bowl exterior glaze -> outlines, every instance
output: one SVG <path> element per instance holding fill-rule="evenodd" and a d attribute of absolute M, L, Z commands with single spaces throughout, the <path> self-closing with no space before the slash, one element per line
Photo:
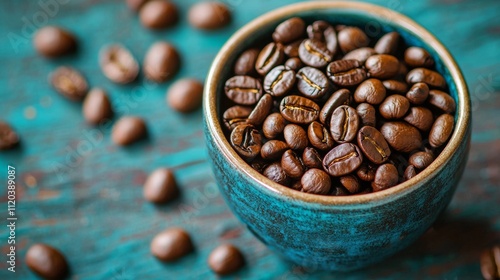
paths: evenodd
<path fill-rule="evenodd" d="M 205 89 L 204 120 L 206 141 L 216 180 L 223 196 L 230 208 L 252 233 L 271 249 L 297 264 L 320 270 L 353 270 L 378 262 L 408 246 L 426 231 L 449 204 L 466 164 L 470 140 L 470 107 L 467 90 L 459 69 L 445 48 L 433 37 L 411 20 L 387 9 L 372 5 L 352 2 L 310 2 L 282 8 L 249 24 L 229 40 L 216 59 L 208 77 Z M 218 119 L 221 113 L 217 105 L 223 92 L 223 83 L 230 73 L 231 68 L 223 65 L 232 65 L 237 56 L 263 34 L 269 34 L 278 23 L 293 16 L 329 20 L 343 18 L 341 22 L 346 24 L 365 25 L 370 22 L 383 22 L 383 33 L 394 30 L 398 30 L 409 44 L 425 47 L 433 55 L 437 63 L 437 68 L 445 77 L 449 85 L 451 94 L 457 102 L 456 128 L 449 144 L 432 165 L 411 180 L 385 191 L 368 195 L 349 197 L 327 197 L 300 193 L 280 186 L 260 175 L 248 165 L 244 163 L 228 145 Z M 402 24 L 402 18 L 407 22 Z"/>

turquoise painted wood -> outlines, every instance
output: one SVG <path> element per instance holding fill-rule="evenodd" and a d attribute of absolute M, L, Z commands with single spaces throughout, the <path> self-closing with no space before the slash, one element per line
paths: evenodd
<path fill-rule="evenodd" d="M 500 161 L 500 129 L 498 113 L 500 106 L 500 17 L 500 2 L 495 0 L 431 1 L 367 1 L 395 9 L 409 16 L 432 32 L 446 45 L 461 67 L 470 88 L 474 116 L 470 158 L 463 177 L 447 212 L 431 231 L 407 249 L 380 265 L 349 273 L 326 273 L 288 263 L 266 248 L 232 215 L 215 186 L 202 133 L 202 109 L 190 115 L 178 115 L 165 105 L 165 92 L 170 83 L 157 85 L 145 82 L 142 78 L 134 84 L 125 86 L 114 85 L 103 76 L 98 68 L 97 53 L 102 45 L 113 42 L 125 44 L 141 61 L 148 47 L 157 40 L 166 40 L 178 46 L 183 58 L 183 66 L 177 77 L 195 77 L 203 80 L 217 51 L 234 31 L 260 14 L 293 1 L 277 0 L 225 1 L 233 10 L 234 22 L 223 30 L 207 33 L 190 29 L 185 16 L 189 6 L 197 1 L 177 1 L 182 17 L 177 26 L 166 31 L 150 32 L 141 26 L 136 15 L 129 11 L 121 0 L 105 1 L 80 0 L 64 1 L 46 10 L 35 1 L 6 0 L 0 2 L 0 62 L 0 119 L 9 121 L 24 139 L 22 145 L 16 150 L 0 153 L 0 183 L 5 186 L 6 165 L 11 164 L 17 167 L 17 258 L 16 274 L 7 271 L 6 256 L 8 252 L 6 226 L 0 226 L 0 279 L 36 279 L 22 261 L 27 248 L 34 242 L 45 242 L 58 248 L 68 257 L 74 279 L 216 279 L 206 264 L 206 259 L 211 250 L 220 243 L 227 242 L 238 244 L 246 255 L 248 266 L 234 277 L 249 279 L 325 279 L 333 277 L 344 279 L 479 279 L 478 257 L 481 250 L 500 241 Z M 48 73 L 62 63 L 72 65 L 82 70 L 92 86 L 101 86 L 108 90 L 118 115 L 134 114 L 144 117 L 148 123 L 151 134 L 149 139 L 129 148 L 118 148 L 111 143 L 109 127 L 94 128 L 85 124 L 81 114 L 81 105 L 68 102 L 53 91 L 46 82 Z M 73 30 L 80 40 L 80 49 L 75 56 L 49 61 L 36 55 L 30 41 L 33 29 L 40 25 L 57 24 Z M 162 264 L 149 255 L 149 243 L 156 233 L 169 226 L 182 226 L 192 233 L 197 249 L 195 253 L 173 264 Z M 171 204 L 157 208 L 143 200 L 141 187 L 148 173 L 160 165 L 175 169 L 182 189 L 182 198 Z M 6 190 L 1 187 L 0 216 L 5 223 L 7 204 Z"/>

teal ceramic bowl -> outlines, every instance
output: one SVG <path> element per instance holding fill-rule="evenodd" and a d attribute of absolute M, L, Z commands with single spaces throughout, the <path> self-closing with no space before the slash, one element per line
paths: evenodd
<path fill-rule="evenodd" d="M 281 8 L 259 17 L 236 32 L 223 47 L 213 63 L 205 86 L 204 105 L 205 136 L 216 179 L 224 199 L 236 215 L 254 235 L 270 248 L 295 263 L 315 269 L 328 270 L 353 270 L 378 262 L 410 245 L 429 228 L 449 203 L 466 164 L 470 141 L 471 121 L 470 103 L 467 87 L 458 66 L 446 48 L 429 32 L 409 18 L 386 8 L 357 2 L 334 2 L 327 1 L 302 3 Z M 363 195 L 344 197 L 324 196 L 302 193 L 282 186 L 268 179 L 250 167 L 231 147 L 224 134 L 220 118 L 222 113 L 220 106 L 224 83 L 231 75 L 231 71 L 238 55 L 252 45 L 270 39 L 270 34 L 280 22 L 294 16 L 303 17 L 308 23 L 317 20 L 325 20 L 338 24 L 356 25 L 369 32 L 381 35 L 391 31 L 398 31 L 409 45 L 420 46 L 429 51 L 436 61 L 437 69 L 447 80 L 450 92 L 457 104 L 456 123 L 451 139 L 442 152 L 430 166 L 410 180 L 384 191 Z"/>

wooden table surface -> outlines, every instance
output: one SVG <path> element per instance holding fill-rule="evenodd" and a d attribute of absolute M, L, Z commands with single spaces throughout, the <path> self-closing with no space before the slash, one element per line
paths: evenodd
<path fill-rule="evenodd" d="M 500 0 L 370 1 L 399 11 L 409 16 L 435 34 L 449 49 L 461 66 L 471 92 L 473 108 L 473 129 L 471 150 L 468 164 L 455 196 L 446 214 L 433 230 L 407 249 L 377 266 L 350 273 L 329 273 L 296 266 L 281 259 L 262 244 L 233 216 L 219 194 L 209 165 L 202 130 L 202 109 L 188 115 L 175 114 L 165 103 L 165 92 L 170 83 L 150 84 L 142 77 L 133 85 L 121 86 L 113 84 L 102 75 L 98 65 L 98 51 L 105 44 L 117 42 L 127 45 L 140 61 L 149 46 L 157 40 L 166 40 L 176 45 L 182 54 L 182 69 L 175 78 L 192 77 L 204 80 L 211 62 L 218 50 L 233 32 L 254 18 L 268 11 L 294 1 L 278 0 L 224 0 L 233 10 L 234 20 L 229 27 L 208 33 L 191 29 L 186 18 L 188 7 L 197 1 L 173 0 L 180 8 L 181 21 L 173 28 L 158 32 L 148 31 L 140 25 L 137 15 L 129 11 L 122 0 L 71 0 L 45 9 L 35 1 L 2 0 L 0 4 L 0 119 L 9 121 L 22 137 L 22 145 L 14 150 L 0 153 L 0 183 L 6 186 L 7 164 L 17 168 L 17 217 L 16 240 L 18 261 L 15 275 L 7 270 L 6 255 L 8 251 L 6 226 L 0 226 L 0 279 L 35 279 L 22 260 L 27 249 L 34 242 L 44 242 L 59 248 L 68 259 L 74 279 L 217 279 L 207 266 L 206 259 L 211 250 L 220 243 L 228 242 L 237 244 L 245 254 L 248 266 L 233 277 L 246 279 L 481 279 L 478 258 L 482 249 L 500 242 Z M 47 83 L 47 74 L 56 67 L 64 64 L 72 65 L 85 73 L 91 85 L 108 89 L 118 115 L 137 115 L 146 119 L 150 132 L 149 139 L 128 148 L 119 148 L 111 143 L 109 128 L 94 128 L 84 123 L 80 105 L 69 102 L 53 91 Z M 66 27 L 78 36 L 80 47 L 76 55 L 51 61 L 36 55 L 31 43 L 32 30 L 47 23 Z M 191 232 L 197 251 L 173 264 L 161 264 L 149 254 L 149 244 L 155 234 L 170 226 L 182 226 Z M 181 199 L 165 206 L 157 207 L 143 200 L 142 185 L 148 173 L 160 166 L 174 168 L 182 191 Z M 2 187 L 0 195 L 0 216 L 6 225 L 7 201 L 6 188 Z"/>

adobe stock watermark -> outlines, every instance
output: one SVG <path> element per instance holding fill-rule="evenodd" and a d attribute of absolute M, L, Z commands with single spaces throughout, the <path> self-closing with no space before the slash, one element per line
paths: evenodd
<path fill-rule="evenodd" d="M 214 182 L 210 182 L 205 185 L 202 189 L 194 189 L 190 195 L 193 199 L 192 205 L 185 204 L 183 203 L 178 206 L 179 211 L 183 221 L 187 223 L 195 216 L 200 212 L 209 206 L 212 205 L 211 200 L 219 196 L 219 190 L 217 186 Z"/>
<path fill-rule="evenodd" d="M 488 99 L 495 93 L 495 89 L 493 86 L 493 73 L 492 75 L 491 73 L 486 76 L 479 76 L 478 79 L 478 83 L 476 84 L 475 85 L 470 94 L 471 104 L 471 110 L 472 112 L 476 111 L 479 107 L 479 103 Z"/>

